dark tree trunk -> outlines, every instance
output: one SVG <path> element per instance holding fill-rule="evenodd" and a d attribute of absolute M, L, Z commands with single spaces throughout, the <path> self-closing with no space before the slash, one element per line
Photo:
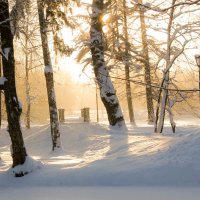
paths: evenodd
<path fill-rule="evenodd" d="M 92 6 L 91 25 L 90 34 L 91 44 L 91 51 L 94 70 L 95 75 L 100 91 L 100 93 L 101 99 L 106 109 L 108 117 L 109 122 L 111 126 L 119 126 L 117 127 L 125 126 L 125 124 L 123 116 L 116 93 L 116 92 L 110 78 L 108 70 L 105 63 L 104 56 L 104 44 L 102 32 L 102 20 L 103 4 L 103 0 L 93 0 Z"/>
<path fill-rule="evenodd" d="M 127 101 L 129 113 L 129 118 L 131 123 L 135 124 L 134 114 L 133 110 L 132 95 L 131 91 L 130 76 L 130 69 L 129 56 L 129 52 L 130 48 L 128 36 L 127 18 L 127 11 L 126 0 L 123 0 L 123 11 L 124 23 L 123 27 L 125 36 L 125 57 L 123 59 L 125 60 L 123 60 L 125 64 L 125 71 L 126 87 L 126 91 Z"/>
<path fill-rule="evenodd" d="M 144 8 L 140 7 L 139 11 L 140 13 L 141 32 L 142 38 L 143 53 L 145 61 L 144 64 L 145 69 L 145 73 L 146 91 L 146 98 L 147 104 L 148 118 L 148 122 L 153 124 L 155 116 L 154 115 L 153 97 L 152 93 L 151 80 L 151 74 L 149 58 L 148 44 L 147 41 L 146 26 L 145 21 Z M 142 4 L 142 0 L 138 0 L 140 1 L 138 2 Z"/>
<path fill-rule="evenodd" d="M 9 1 L 5 0 L 4 1 L 0 1 L 0 19 L 1 21 L 5 21 L 4 23 L 0 25 L 1 41 L 1 47 L 3 54 L 2 58 L 3 64 L 3 70 L 4 76 L 7 80 L 5 83 L 5 101 L 7 114 L 8 124 L 8 131 L 10 135 L 11 141 L 12 142 L 11 149 L 12 153 L 13 163 L 12 167 L 14 167 L 22 164 L 25 162 L 27 154 L 25 148 L 21 130 L 20 123 L 20 117 L 22 110 L 22 109 L 18 100 L 15 83 L 15 63 L 14 59 L 13 40 L 13 35 L 11 31 L 11 29 L 10 22 L 5 20 L 9 19 L 9 7 L 8 2 Z M 22 176 L 25 174 L 16 174 L 16 176 Z"/>
<path fill-rule="evenodd" d="M 1 89 L 0 91 L 0 127 L 1 129 L 2 121 L 2 98 Z M 0 54 L 0 78 L 2 75 L 2 58 Z M 1 45 L 1 39 L 0 40 L 0 47 Z M 1 38 L 1 35 L 0 37 Z"/>
<path fill-rule="evenodd" d="M 52 149 L 59 148 L 61 147 L 60 136 L 59 126 L 57 108 L 55 94 L 54 86 L 53 69 L 51 61 L 49 48 L 48 44 L 47 29 L 48 29 L 47 22 L 45 19 L 44 13 L 44 9 L 43 5 L 42 0 L 37 0 L 40 29 L 42 44 L 43 55 L 45 68 L 45 74 L 47 90 L 49 107 L 50 118 L 50 122 L 52 139 L 52 145 L 53 145 Z"/>

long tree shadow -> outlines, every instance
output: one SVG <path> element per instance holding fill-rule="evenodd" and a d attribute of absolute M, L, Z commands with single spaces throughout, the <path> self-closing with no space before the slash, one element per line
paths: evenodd
<path fill-rule="evenodd" d="M 87 166 L 96 161 L 103 159 L 106 155 L 109 149 L 109 144 L 110 138 L 105 127 L 97 124 L 87 123 L 66 123 L 61 125 L 61 136 L 63 149 L 59 151 L 55 152 L 51 152 L 51 140 L 50 135 L 49 128 L 42 128 L 43 131 L 40 131 L 40 133 L 36 133 L 30 137 L 27 137 L 26 143 L 28 147 L 30 154 L 41 161 L 48 165 L 53 167 L 57 167 L 61 169 L 78 168 L 82 167 Z M 34 148 L 37 144 L 37 149 Z"/>
<path fill-rule="evenodd" d="M 79 168 L 87 166 L 97 161 L 99 161 L 105 158 L 107 151 L 108 153 L 109 147 L 109 135 L 107 134 L 107 130 L 102 126 L 98 124 L 92 124 L 81 123 L 77 124 L 68 124 L 69 127 L 70 125 L 71 134 L 70 138 L 72 143 L 68 146 L 64 147 L 66 152 L 70 154 L 70 155 L 74 155 L 80 162 L 72 166 L 71 164 L 70 168 Z M 69 167 L 67 166 L 64 168 L 66 169 Z"/>
<path fill-rule="evenodd" d="M 118 130 L 112 129 L 109 131 L 110 137 L 110 146 L 109 150 L 106 155 L 112 159 L 117 159 L 122 158 L 127 156 L 128 152 L 128 130 Z"/>

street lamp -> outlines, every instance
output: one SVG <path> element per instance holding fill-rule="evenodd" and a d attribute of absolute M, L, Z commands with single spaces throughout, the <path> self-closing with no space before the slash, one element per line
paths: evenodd
<path fill-rule="evenodd" d="M 196 54 L 195 57 L 196 62 L 199 69 L 199 91 L 200 89 L 200 54 Z M 199 99 L 200 97 L 200 90 L 199 92 Z"/>

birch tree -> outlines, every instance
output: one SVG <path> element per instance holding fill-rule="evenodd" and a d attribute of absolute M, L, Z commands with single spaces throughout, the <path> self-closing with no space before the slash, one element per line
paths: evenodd
<path fill-rule="evenodd" d="M 163 56 L 162 58 L 165 62 L 165 68 L 163 71 L 163 77 L 161 81 L 160 88 L 158 92 L 158 96 L 156 112 L 155 127 L 155 132 L 162 133 L 164 125 L 165 115 L 167 109 L 170 117 L 170 121 L 172 128 L 173 132 L 175 132 L 175 127 L 176 125 L 173 119 L 172 111 L 171 107 L 172 103 L 169 97 L 170 95 L 169 91 L 170 89 L 169 84 L 174 87 L 177 85 L 172 84 L 172 80 L 170 76 L 170 72 L 176 61 L 184 52 L 187 44 L 195 38 L 195 33 L 199 28 L 199 21 L 191 21 L 193 22 L 187 21 L 186 23 L 180 22 L 180 18 L 182 15 L 191 13 L 192 12 L 189 8 L 188 10 L 183 7 L 177 7 L 177 0 L 172 0 L 171 5 L 172 5 L 169 9 L 169 16 L 168 23 L 166 31 L 167 35 L 166 47 L 166 51 L 162 52 Z M 192 9 L 195 11 L 197 8 Z M 183 13 L 183 8 L 185 10 Z M 178 92 L 178 88 L 176 87 L 176 88 Z M 182 95 L 179 93 L 180 97 Z"/>
<path fill-rule="evenodd" d="M 71 28 L 74 27 L 72 22 L 67 19 L 67 9 L 70 1 L 59 0 L 59 1 L 46 0 L 42 1 L 43 0 L 37 0 L 38 11 L 39 19 L 40 31 L 42 44 L 43 56 L 45 68 L 45 74 L 47 90 L 49 106 L 50 120 L 51 132 L 52 138 L 53 150 L 61 147 L 60 134 L 58 118 L 57 107 L 56 102 L 54 85 L 53 68 L 50 53 L 48 41 L 48 32 L 51 32 L 53 36 L 54 47 L 55 53 L 59 52 L 62 55 L 68 56 L 72 53 L 72 49 L 67 45 L 65 43 L 63 38 L 59 36 L 60 32 L 63 27 L 67 26 Z"/>
<path fill-rule="evenodd" d="M 48 24 L 45 17 L 44 12 L 44 4 L 42 0 L 37 0 L 38 11 L 39 19 L 40 31 L 42 44 L 43 56 L 45 68 L 44 70 L 45 74 L 47 90 L 48 100 L 49 106 L 50 122 L 52 141 L 52 149 L 55 150 L 55 148 L 59 148 L 61 147 L 60 134 L 59 126 L 57 109 L 55 93 L 54 87 L 53 68 L 51 60 L 48 42 L 47 31 L 48 33 Z"/>
<path fill-rule="evenodd" d="M 172 65 L 170 57 L 171 57 L 171 32 L 175 8 L 173 7 L 172 6 L 169 16 L 169 20 L 167 30 L 167 42 L 166 61 L 166 67 L 163 74 L 163 79 L 161 84 L 161 88 L 164 88 L 159 90 L 158 99 L 158 103 L 156 112 L 155 131 L 156 132 L 161 133 L 163 130 L 165 114 L 167 102 L 168 96 L 168 89 L 169 81 L 170 71 L 169 71 Z M 161 107 L 159 117 L 158 116 L 159 108 L 161 102 Z M 174 5 L 176 1 L 177 0 L 172 0 L 172 5 Z M 161 96 L 162 94 L 162 98 Z"/>
<path fill-rule="evenodd" d="M 91 50 L 93 67 L 96 79 L 98 86 L 99 86 L 101 99 L 106 109 L 108 117 L 109 122 L 111 126 L 115 126 L 120 127 L 125 126 L 124 118 L 122 112 L 115 90 L 110 77 L 108 69 L 107 69 L 104 57 L 104 41 L 102 31 L 102 18 L 104 2 L 103 0 L 93 0 L 92 5 L 91 23 L 90 36 L 90 46 Z"/>

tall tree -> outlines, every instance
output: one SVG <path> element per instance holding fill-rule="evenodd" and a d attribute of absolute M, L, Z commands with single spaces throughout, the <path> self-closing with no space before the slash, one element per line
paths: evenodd
<path fill-rule="evenodd" d="M 0 90 L 0 127 L 1 129 L 2 121 L 2 95 Z M 0 54 L 0 78 L 2 75 L 2 58 Z M 1 38 L 0 40 L 1 42 Z M 0 45 L 1 47 L 1 43 Z M 1 37 L 1 36 L 0 35 L 0 37 Z"/>
<path fill-rule="evenodd" d="M 141 27 L 142 44 L 143 50 L 144 64 L 145 74 L 144 79 L 145 77 L 146 87 L 146 98 L 147 104 L 148 118 L 148 122 L 150 123 L 154 122 L 154 112 L 153 99 L 151 83 L 151 74 L 149 56 L 149 52 L 148 47 L 146 26 L 145 19 L 144 8 L 143 6 L 139 6 L 140 21 Z M 142 4 L 142 0 L 139 0 L 138 3 Z"/>
<path fill-rule="evenodd" d="M 9 12 L 9 5 L 7 0 L 0 0 L 0 17 L 1 21 L 0 25 L 1 43 L 1 49 L 3 68 L 3 73 L 5 78 L 4 87 L 5 101 L 7 114 L 8 126 L 8 130 L 12 143 L 11 148 L 11 152 L 13 160 L 12 168 L 23 164 L 26 160 L 27 153 L 25 148 L 20 125 L 20 117 L 22 110 L 21 105 L 20 105 L 16 91 L 15 80 L 15 62 L 14 57 L 13 40 L 13 36 L 9 19 L 10 19 Z M 15 174 L 15 176 L 23 176 L 26 172 L 20 172 Z"/>
<path fill-rule="evenodd" d="M 172 23 L 173 25 L 175 7 L 172 7 L 170 11 L 169 18 L 169 20 L 167 30 L 167 41 L 166 60 L 166 69 L 164 70 L 162 83 L 161 84 L 161 88 L 164 88 L 159 90 L 158 100 L 158 104 L 156 112 L 155 131 L 155 132 L 162 133 L 164 124 L 165 114 L 168 98 L 168 91 L 170 76 L 170 71 L 169 71 L 172 65 L 171 60 L 171 43 L 172 45 L 171 39 L 172 41 L 171 37 Z M 172 0 L 172 6 L 175 4 L 176 0 Z M 160 114 L 158 117 L 159 111 L 159 106 L 161 107 L 160 110 Z M 159 105 L 160 103 L 161 105 L 161 106 Z M 175 128 L 174 129 L 175 131 Z"/>
<path fill-rule="evenodd" d="M 24 29 L 25 43 L 24 47 L 25 61 L 25 81 L 26 99 L 26 107 L 27 107 L 25 115 L 25 122 L 26 128 L 30 129 L 30 119 L 31 105 L 30 88 L 29 71 L 30 73 L 29 66 L 29 49 L 28 45 L 30 38 L 29 29 L 30 17 L 29 19 L 30 11 L 30 4 L 31 3 L 27 4 L 26 9 L 25 27 Z M 31 57 L 30 58 L 31 60 Z"/>
<path fill-rule="evenodd" d="M 123 62 L 125 65 L 125 70 L 126 88 L 126 92 L 128 108 L 129 112 L 129 116 L 130 122 L 135 123 L 133 108 L 132 97 L 131 89 L 130 76 L 130 57 L 129 51 L 130 51 L 129 39 L 128 35 L 128 31 L 127 14 L 127 9 L 126 0 L 123 0 L 123 22 L 124 20 L 123 26 L 125 41 L 125 47 L 124 58 Z"/>
<path fill-rule="evenodd" d="M 125 126 L 124 118 L 121 109 L 115 90 L 110 77 L 108 69 L 107 69 L 104 57 L 104 43 L 102 31 L 102 20 L 104 1 L 102 0 L 93 0 L 92 7 L 91 23 L 90 36 L 90 45 L 92 57 L 92 60 L 94 71 L 98 86 L 99 86 L 101 99 L 106 109 L 108 117 L 109 122 L 111 126 L 116 126 L 120 127 Z"/>
<path fill-rule="evenodd" d="M 47 90 L 49 106 L 50 120 L 51 131 L 52 139 L 52 149 L 55 150 L 55 148 L 60 148 L 61 146 L 60 138 L 60 134 L 57 109 L 55 94 L 54 85 L 53 68 L 51 60 L 48 42 L 48 38 L 47 34 L 48 30 L 48 24 L 44 14 L 44 2 L 41 0 L 37 0 L 38 11 L 39 19 L 40 31 L 42 44 L 43 56 L 45 68 L 45 74 Z"/>
<path fill-rule="evenodd" d="M 172 0 L 172 7 L 170 8 L 168 25 L 167 28 L 167 35 L 166 50 L 164 59 L 165 59 L 166 66 L 164 71 L 163 72 L 163 79 L 162 79 L 158 95 L 158 99 L 156 112 L 155 127 L 155 132 L 162 133 L 164 125 L 165 115 L 166 110 L 170 111 L 169 112 L 170 117 L 170 121 L 172 128 L 173 132 L 175 132 L 175 123 L 174 123 L 172 114 L 171 105 L 172 103 L 169 98 L 169 86 L 170 82 L 172 82 L 170 78 L 170 70 L 177 59 L 184 51 L 185 47 L 191 39 L 190 37 L 186 38 L 186 34 L 191 33 L 191 27 L 192 25 L 195 31 L 195 22 L 191 25 L 187 24 L 179 25 L 179 22 L 178 24 L 178 28 L 174 29 L 176 16 L 177 17 L 178 17 L 183 13 L 176 14 L 175 11 L 176 7 L 174 6 L 177 1 L 178 0 Z M 176 90 L 178 88 L 174 83 L 173 86 L 176 86 Z M 181 40 L 177 40 L 182 36 Z"/>

